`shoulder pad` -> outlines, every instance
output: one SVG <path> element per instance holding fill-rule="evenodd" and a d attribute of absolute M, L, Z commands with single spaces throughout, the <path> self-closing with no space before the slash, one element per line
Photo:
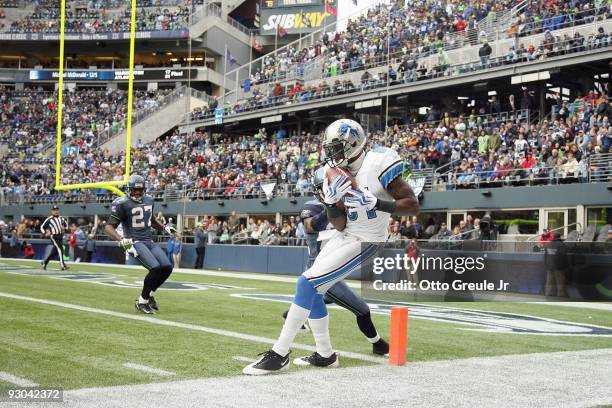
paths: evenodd
<path fill-rule="evenodd" d="M 127 197 L 118 197 L 111 203 L 114 205 L 121 204 L 127 202 Z"/>

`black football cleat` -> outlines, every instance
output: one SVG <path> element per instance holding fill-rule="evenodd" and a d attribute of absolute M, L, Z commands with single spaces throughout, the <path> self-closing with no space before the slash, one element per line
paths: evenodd
<path fill-rule="evenodd" d="M 338 354 L 334 353 L 329 357 L 324 357 L 317 353 L 319 352 L 315 352 L 311 355 L 295 359 L 293 363 L 300 366 L 308 366 L 325 367 L 329 368 L 338 367 L 339 363 Z"/>
<path fill-rule="evenodd" d="M 60 269 L 63 271 L 71 269 L 67 266 L 65 266 Z"/>
<path fill-rule="evenodd" d="M 388 355 L 389 351 L 389 345 L 384 339 L 380 338 L 377 342 L 372 344 L 372 350 L 373 354 L 381 355 L 385 356 Z"/>
<path fill-rule="evenodd" d="M 300 333 L 304 333 L 309 332 L 309 327 L 306 322 L 300 327 L 299 331 Z M 289 310 L 286 310 L 283 314 L 283 319 L 286 320 Z"/>
<path fill-rule="evenodd" d="M 149 307 L 155 311 L 159 311 L 159 307 L 154 297 L 152 296 L 149 297 L 149 301 L 148 303 Z"/>
<path fill-rule="evenodd" d="M 139 303 L 136 299 L 135 306 L 136 311 L 137 311 L 144 314 L 153 314 L 155 313 L 153 309 L 146 303 Z"/>
<path fill-rule="evenodd" d="M 271 349 L 259 355 L 263 356 L 255 362 L 250 364 L 243 369 L 243 374 L 257 376 L 270 374 L 288 369 L 290 362 L 288 357 L 290 352 L 284 357 L 278 354 Z"/>
<path fill-rule="evenodd" d="M 42 260 L 41 265 L 43 270 L 47 270 L 47 264 L 43 261 Z"/>

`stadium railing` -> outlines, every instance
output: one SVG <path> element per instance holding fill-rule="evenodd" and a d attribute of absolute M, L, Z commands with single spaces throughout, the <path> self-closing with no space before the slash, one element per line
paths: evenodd
<path fill-rule="evenodd" d="M 589 175 L 588 164 L 580 162 L 575 166 L 579 169 L 575 171 L 568 170 L 563 166 L 547 167 L 535 166 L 529 169 L 515 168 L 464 173 L 452 172 L 443 176 L 436 176 L 434 182 L 434 188 L 446 187 L 447 190 L 460 189 L 466 189 L 491 188 L 518 185 L 547 185 L 577 183 L 584 183 L 589 182 Z"/>
<path fill-rule="evenodd" d="M 564 166 L 552 167 L 543 167 L 539 165 L 529 169 L 515 168 L 467 173 L 460 173 L 453 170 L 440 174 L 428 169 L 424 172 L 412 171 L 412 178 L 431 178 L 426 184 L 426 191 L 436 191 L 456 189 L 490 188 L 514 186 L 550 185 L 572 183 L 603 183 L 612 181 L 612 153 L 592 155 L 587 161 L 579 162 L 577 172 L 569 172 Z M 265 199 L 266 195 L 259 185 L 251 187 L 237 187 L 182 189 L 169 189 L 148 192 L 158 202 L 205 200 L 245 199 Z M 1 205 L 26 204 L 93 203 L 110 203 L 116 197 L 105 190 L 85 190 L 81 192 L 74 191 L 62 193 L 39 195 L 27 193 L 17 193 L 3 190 Z M 303 187 L 289 183 L 277 183 L 272 196 L 279 198 L 292 198 L 312 195 L 312 189 L 310 185 Z M 263 183 L 276 181 L 259 181 Z"/>
<path fill-rule="evenodd" d="M 207 200 L 243 199 L 266 199 L 266 195 L 259 184 L 252 187 L 234 187 L 175 189 L 169 188 L 162 190 L 148 192 L 156 201 L 161 202 Z M 71 191 L 63 193 L 38 195 L 27 193 L 4 192 L 3 205 L 24 204 L 41 204 L 80 203 L 84 204 L 91 203 L 110 203 L 117 197 L 105 190 L 100 189 L 95 190 Z M 277 183 L 273 192 L 273 198 L 293 198 L 312 195 L 312 189 L 310 185 L 302 188 L 295 184 L 287 183 L 281 184 Z M 266 180 L 259 183 L 265 184 Z"/>

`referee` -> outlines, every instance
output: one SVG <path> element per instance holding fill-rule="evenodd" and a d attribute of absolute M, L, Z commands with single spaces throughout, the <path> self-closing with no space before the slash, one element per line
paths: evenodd
<path fill-rule="evenodd" d="M 44 236 L 50 238 L 52 246 L 51 250 L 42 262 L 43 269 L 46 269 L 49 262 L 57 253 L 62 271 L 70 268 L 64 263 L 63 242 L 63 238 L 64 234 L 68 228 L 68 224 L 65 218 L 59 216 L 59 206 L 53 205 L 51 212 L 51 216 L 47 217 L 41 226 L 41 230 Z"/>

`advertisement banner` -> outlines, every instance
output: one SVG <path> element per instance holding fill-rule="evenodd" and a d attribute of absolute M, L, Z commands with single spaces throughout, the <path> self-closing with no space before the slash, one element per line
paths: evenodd
<path fill-rule="evenodd" d="M 159 69 L 135 69 L 133 73 L 135 81 L 142 80 L 149 81 L 153 80 L 164 81 L 180 81 L 185 80 L 191 76 L 193 78 L 197 77 L 197 69 L 169 68 L 161 68 Z M 64 71 L 64 79 L 71 81 L 128 81 L 129 75 L 129 70 L 125 69 L 117 70 L 68 70 Z M 29 79 L 33 81 L 54 81 L 59 79 L 59 71 L 55 70 L 33 70 L 29 72 Z"/>
<path fill-rule="evenodd" d="M 336 22 L 336 16 L 331 14 L 327 13 L 324 5 L 319 5 L 315 6 L 294 7 L 274 8 L 261 9 L 261 22 L 260 35 L 275 35 L 280 29 L 287 34 L 300 34 L 309 33 L 328 25 Z"/>
<path fill-rule="evenodd" d="M 96 33 L 92 34 L 84 33 L 65 33 L 65 41 L 114 41 L 129 40 L 130 36 L 130 32 L 117 33 L 110 32 L 106 33 Z M 0 33 L 0 40 L 9 41 L 59 41 L 60 37 L 59 33 Z M 189 29 L 166 31 L 142 31 L 135 34 L 136 39 L 156 39 L 187 38 L 189 35 Z"/>

